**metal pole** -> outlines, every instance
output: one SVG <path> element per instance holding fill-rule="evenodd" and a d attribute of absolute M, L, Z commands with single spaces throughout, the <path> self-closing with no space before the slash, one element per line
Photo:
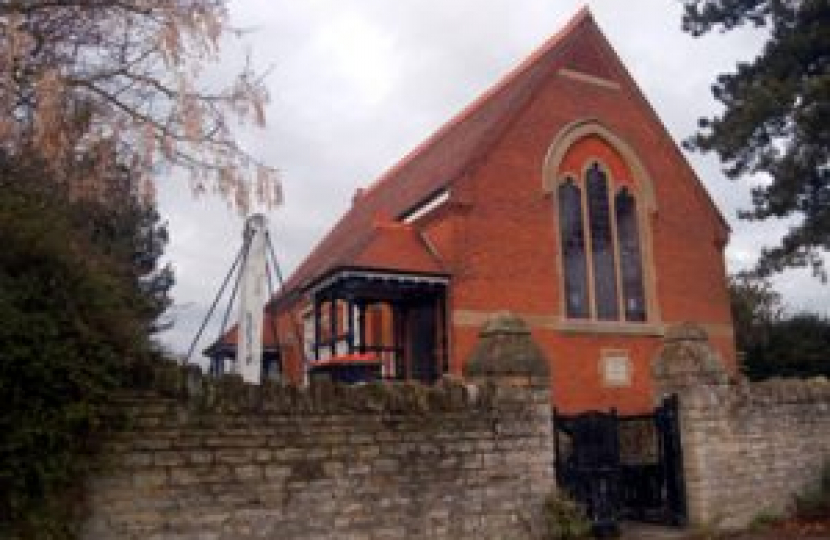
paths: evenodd
<path fill-rule="evenodd" d="M 207 324 L 223 294 L 226 287 L 230 279 L 239 263 L 246 246 L 243 246 L 238 253 L 215 298 L 193 341 L 190 346 L 184 361 L 184 364 L 188 364 L 192 354 Z"/>
<path fill-rule="evenodd" d="M 241 281 L 241 271 L 234 285 L 224 317 L 220 329 L 219 338 L 220 340 L 225 333 L 230 313 L 232 309 L 233 303 L 236 296 L 240 281 Z M 242 263 L 243 268 L 247 260 L 250 244 L 250 240 L 247 236 L 244 241 L 242 249 L 243 252 Z"/>
<path fill-rule="evenodd" d="M 270 232 L 266 231 L 266 238 L 267 244 L 277 278 L 279 282 L 281 291 L 284 286 L 284 282 L 283 275 L 279 266 L 278 262 L 270 235 Z"/>

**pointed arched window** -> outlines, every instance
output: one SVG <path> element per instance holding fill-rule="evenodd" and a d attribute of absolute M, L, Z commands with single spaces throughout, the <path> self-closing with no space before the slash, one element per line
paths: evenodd
<path fill-rule="evenodd" d="M 582 197 L 580 188 L 576 186 L 571 179 L 559 186 L 558 191 L 561 242 L 563 254 L 563 266 L 565 287 L 567 291 L 565 302 L 568 317 L 577 318 L 586 318 L 590 316 L 589 303 L 585 239 L 582 214 Z"/>
<path fill-rule="evenodd" d="M 565 310 L 567 318 L 611 321 L 645 322 L 647 318 L 640 235 L 636 199 L 627 186 L 615 191 L 609 175 L 599 162 L 591 162 L 584 175 L 581 190 L 579 183 L 570 178 L 558 186 L 559 221 L 564 279 Z"/>
<path fill-rule="evenodd" d="M 622 188 L 615 197 L 615 201 L 618 247 L 620 260 L 619 264 L 621 278 L 623 307 L 626 321 L 646 321 L 645 293 L 643 278 L 639 231 L 636 206 L 636 201 L 627 188 Z"/>
<path fill-rule="evenodd" d="M 618 307 L 615 254 L 607 176 L 597 163 L 593 163 L 588 170 L 586 175 L 589 230 L 593 268 L 595 299 L 595 310 L 596 318 L 602 320 L 617 320 L 619 312 Z"/>

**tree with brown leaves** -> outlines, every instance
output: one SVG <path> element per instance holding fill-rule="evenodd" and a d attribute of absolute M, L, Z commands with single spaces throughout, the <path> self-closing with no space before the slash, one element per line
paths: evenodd
<path fill-rule="evenodd" d="M 258 126 L 264 125 L 268 95 L 262 81 L 247 64 L 225 88 L 209 89 L 199 81 L 204 67 L 218 59 L 220 39 L 234 31 L 230 28 L 224 0 L 0 0 L 0 148 L 11 159 L 38 159 L 77 193 L 105 194 L 106 171 L 118 165 L 137 172 L 141 182 L 133 188 L 150 195 L 154 189 L 153 172 L 164 164 L 186 168 L 195 194 L 214 190 L 245 212 L 253 198 L 270 207 L 281 202 L 275 170 L 251 157 L 233 138 L 232 121 L 252 120 Z M 76 173 L 78 161 L 94 162 L 102 174 Z"/>

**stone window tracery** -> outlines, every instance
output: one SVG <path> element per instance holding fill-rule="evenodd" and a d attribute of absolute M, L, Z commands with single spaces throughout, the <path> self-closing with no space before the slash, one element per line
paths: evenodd
<path fill-rule="evenodd" d="M 606 167 L 597 160 L 587 161 L 581 180 L 567 176 L 557 189 L 560 241 L 562 258 L 565 313 L 567 318 L 613 322 L 643 322 L 647 320 L 646 296 L 644 281 L 640 229 L 638 222 L 637 197 L 627 185 L 616 186 Z"/>

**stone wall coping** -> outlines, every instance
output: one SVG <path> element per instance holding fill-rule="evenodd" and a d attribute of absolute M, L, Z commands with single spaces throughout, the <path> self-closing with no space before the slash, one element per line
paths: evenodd
<path fill-rule="evenodd" d="M 814 404 L 825 403 L 830 404 L 830 380 L 824 377 L 802 379 L 796 378 L 777 378 L 761 381 L 752 382 L 742 379 L 721 385 L 699 385 L 682 390 L 681 399 L 691 406 L 701 406 L 710 407 L 717 404 L 724 407 L 749 407 L 755 405 L 767 406 L 781 404 Z"/>
<path fill-rule="evenodd" d="M 328 380 L 313 380 L 306 388 L 267 379 L 260 385 L 246 384 L 239 375 L 229 374 L 218 377 L 206 376 L 198 366 L 180 366 L 171 362 L 160 362 L 142 367 L 136 390 L 121 397 L 123 401 L 140 401 L 148 397 L 168 398 L 172 401 L 206 413 L 266 412 L 275 413 L 347 413 L 424 415 L 437 412 L 485 411 L 503 408 L 525 408 L 549 402 L 549 389 L 543 384 L 518 385 L 510 379 L 486 378 L 471 382 L 452 377 L 444 377 L 432 386 L 410 381 L 395 382 L 377 381 L 359 384 L 334 383 Z"/>

